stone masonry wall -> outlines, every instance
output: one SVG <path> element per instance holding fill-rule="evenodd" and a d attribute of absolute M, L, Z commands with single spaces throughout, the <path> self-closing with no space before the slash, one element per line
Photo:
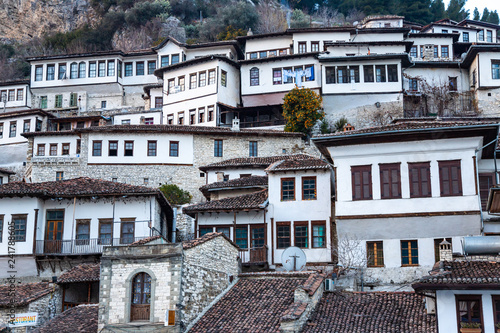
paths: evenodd
<path fill-rule="evenodd" d="M 500 88 L 496 88 L 498 89 L 478 90 L 476 92 L 475 98 L 477 102 L 478 111 L 482 116 L 489 117 L 496 117 L 500 116 Z"/>
<path fill-rule="evenodd" d="M 203 310 L 207 306 L 224 290 L 230 285 L 229 276 L 236 278 L 240 271 L 237 259 L 238 253 L 238 249 L 223 237 L 217 237 L 209 241 L 201 244 L 190 249 L 184 250 L 183 280 L 181 296 L 181 304 L 183 308 L 183 312 L 181 320 L 184 327 L 188 326 L 192 320 L 196 318 Z"/>

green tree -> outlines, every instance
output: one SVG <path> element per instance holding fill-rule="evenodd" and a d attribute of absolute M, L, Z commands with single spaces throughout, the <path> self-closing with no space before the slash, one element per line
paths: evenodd
<path fill-rule="evenodd" d="M 291 16 L 291 22 L 290 24 L 291 28 L 308 28 L 310 24 L 309 25 L 309 20 L 308 16 L 304 14 L 302 10 L 298 9 L 294 9 Z"/>
<path fill-rule="evenodd" d="M 144 25 L 153 18 L 159 16 L 163 17 L 168 15 L 170 8 L 169 2 L 164 0 L 157 0 L 153 2 L 139 2 L 134 5 L 134 7 L 128 10 L 125 15 L 125 20 L 127 24 L 136 27 L 142 26 Z"/>
<path fill-rule="evenodd" d="M 495 11 L 491 12 L 490 10 L 489 20 L 488 22 L 493 24 L 497 24 L 498 25 L 500 20 L 499 19 L 499 15 L 496 9 Z"/>
<path fill-rule="evenodd" d="M 174 184 L 164 184 L 159 187 L 159 188 L 161 192 L 165 195 L 170 204 L 177 205 L 181 205 L 186 204 L 190 202 L 192 198 L 192 195 L 187 191 L 183 190 L 178 186 Z"/>
<path fill-rule="evenodd" d="M 489 17 L 490 13 L 488 9 L 485 7 L 483 11 L 483 13 L 481 17 L 481 21 L 485 22 L 489 22 Z"/>
<path fill-rule="evenodd" d="M 312 128 L 318 120 L 324 120 L 324 114 L 321 109 L 322 107 L 322 98 L 314 91 L 308 88 L 298 88 L 297 86 L 284 96 L 283 113 L 286 122 L 285 131 L 290 132 L 301 132 L 305 134 L 310 134 Z"/>
<path fill-rule="evenodd" d="M 473 20 L 479 21 L 480 19 L 480 14 L 477 7 L 475 7 L 473 14 Z"/>
<path fill-rule="evenodd" d="M 461 21 L 469 16 L 468 10 L 465 10 L 464 5 L 465 7 L 466 0 L 450 0 L 449 4 L 447 8 L 447 15 L 450 19 L 458 22 Z"/>
<path fill-rule="evenodd" d="M 446 14 L 445 10 L 445 6 L 443 0 L 433 0 L 430 6 L 430 12 L 433 18 L 429 21 L 437 21 L 441 19 L 445 18 Z"/>

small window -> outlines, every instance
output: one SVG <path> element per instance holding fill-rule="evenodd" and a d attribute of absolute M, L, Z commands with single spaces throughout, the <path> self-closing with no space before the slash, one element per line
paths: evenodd
<path fill-rule="evenodd" d="M 494 186 L 495 184 L 495 178 L 494 174 L 479 174 L 479 182 L 480 194 L 482 210 L 485 212 L 488 199 L 490 188 Z"/>
<path fill-rule="evenodd" d="M 259 54 L 259 58 L 267 58 L 267 51 L 260 51 Z"/>
<path fill-rule="evenodd" d="M 441 196 L 462 196 L 462 186 L 461 175 L 460 160 L 455 160 L 451 161 L 438 161 L 439 166 L 440 186 L 441 192 Z"/>
<path fill-rule="evenodd" d="M 134 242 L 135 238 L 135 218 L 123 218 L 122 217 L 121 222 L 120 244 L 130 244 Z"/>
<path fill-rule="evenodd" d="M 47 108 L 47 96 L 41 96 L 40 99 L 40 108 L 45 109 Z"/>
<path fill-rule="evenodd" d="M 179 155 L 179 142 L 177 141 L 170 141 L 169 146 L 169 156 L 174 157 L 178 157 Z"/>
<path fill-rule="evenodd" d="M 294 222 L 294 246 L 301 248 L 308 248 L 308 223 L 309 222 L 306 221 L 302 222 Z"/>
<path fill-rule="evenodd" d="M 492 70 L 492 79 L 500 80 L 500 60 L 493 60 L 490 62 L 492 62 L 491 66 Z"/>
<path fill-rule="evenodd" d="M 167 55 L 165 56 L 161 56 L 161 67 L 164 67 L 169 65 L 169 56 Z"/>
<path fill-rule="evenodd" d="M 62 108 L 62 104 L 63 96 L 60 94 L 59 94 L 55 96 L 55 108 Z"/>
<path fill-rule="evenodd" d="M 214 157 L 222 157 L 223 155 L 223 140 L 217 139 L 215 140 L 214 141 Z"/>
<path fill-rule="evenodd" d="M 49 81 L 54 80 L 55 78 L 55 65 L 53 64 L 49 64 L 48 66 L 47 64 L 47 68 L 46 79 Z"/>
<path fill-rule="evenodd" d="M 396 65 L 387 65 L 388 77 L 388 82 L 397 82 L 399 81 L 398 77 L 398 66 Z"/>
<path fill-rule="evenodd" d="M 247 249 L 248 247 L 248 228 L 246 227 L 236 227 L 235 236 L 235 242 L 240 248 L 241 249 Z"/>
<path fill-rule="evenodd" d="M 17 101 L 22 101 L 24 98 L 24 89 L 17 89 L 17 93 L 16 98 Z"/>
<path fill-rule="evenodd" d="M 312 247 L 315 248 L 326 248 L 326 222 L 324 221 L 313 221 L 311 222 L 312 228 Z"/>
<path fill-rule="evenodd" d="M 205 122 L 205 108 L 203 107 L 198 109 L 198 123 L 202 123 Z"/>
<path fill-rule="evenodd" d="M 98 64 L 98 77 L 105 77 L 106 75 L 106 62 L 104 61 L 99 61 Z"/>
<path fill-rule="evenodd" d="M 93 145 L 92 156 L 101 156 L 102 154 L 102 141 L 93 141 Z"/>
<path fill-rule="evenodd" d="M 59 72 L 58 73 L 58 79 L 61 80 L 67 79 L 66 74 L 66 64 L 63 63 L 58 65 Z"/>
<path fill-rule="evenodd" d="M 144 62 L 136 62 L 136 75 L 140 76 L 144 75 Z"/>
<path fill-rule="evenodd" d="M 349 78 L 347 75 L 347 66 L 340 66 L 338 67 L 337 68 L 337 83 L 341 83 L 340 84 L 349 82 Z"/>
<path fill-rule="evenodd" d="M 410 50 L 410 57 L 415 58 L 417 58 L 417 46 L 412 46 Z"/>
<path fill-rule="evenodd" d="M 390 199 L 401 198 L 401 190 L 400 167 L 400 163 L 395 163 L 391 164 L 379 164 L 380 174 L 381 195 L 381 199 Z"/>
<path fill-rule="evenodd" d="M 414 78 L 410 78 L 408 82 L 409 82 L 409 91 L 413 92 L 417 92 L 418 90 L 418 79 Z"/>
<path fill-rule="evenodd" d="M 28 120 L 24 120 L 23 125 L 23 133 L 27 133 L 31 131 L 30 130 L 31 120 L 27 119 Z"/>
<path fill-rule="evenodd" d="M 78 98 L 78 97 L 77 93 L 71 93 L 70 96 L 70 107 L 74 107 L 77 106 Z"/>
<path fill-rule="evenodd" d="M 386 69 L 385 65 L 376 65 L 375 68 L 376 78 L 376 82 L 380 83 L 382 82 L 386 82 Z"/>
<path fill-rule="evenodd" d="M 213 227 L 200 227 L 199 230 L 199 237 L 201 237 L 206 234 L 209 233 L 213 232 Z"/>
<path fill-rule="evenodd" d="M 190 74 L 190 80 L 189 89 L 195 89 L 197 84 L 197 74 Z"/>
<path fill-rule="evenodd" d="M 196 118 L 196 109 L 191 109 L 189 113 L 189 124 L 191 125 L 195 124 Z"/>
<path fill-rule="evenodd" d="M 484 41 L 484 30 L 480 30 L 478 33 L 478 37 L 479 41 Z"/>
<path fill-rule="evenodd" d="M 125 141 L 124 144 L 124 156 L 133 156 L 133 152 L 134 142 L 132 141 Z"/>
<path fill-rule="evenodd" d="M 249 157 L 257 157 L 258 155 L 258 142 L 256 141 L 249 141 Z"/>
<path fill-rule="evenodd" d="M 81 139 L 77 139 L 76 142 L 76 152 L 78 158 L 81 152 Z"/>
<path fill-rule="evenodd" d="M 469 42 L 469 33 L 467 32 L 463 32 L 462 35 L 463 42 Z"/>
<path fill-rule="evenodd" d="M 86 76 L 86 63 L 84 62 L 80 62 L 79 65 L 78 74 L 78 78 L 85 78 Z"/>
<path fill-rule="evenodd" d="M 17 133 L 17 121 L 12 121 L 11 123 L 10 121 L 9 137 L 16 137 Z"/>
<path fill-rule="evenodd" d="M 214 120 L 214 106 L 212 105 L 207 107 L 208 115 L 207 121 L 210 122 Z"/>
<path fill-rule="evenodd" d="M 456 301 L 457 316 L 459 329 L 460 331 L 460 327 L 465 324 L 470 324 L 479 325 L 480 332 L 482 332 L 483 323 L 482 312 L 482 299 L 480 295 L 455 295 Z"/>
<path fill-rule="evenodd" d="M 226 87 L 227 85 L 227 72 L 223 70 L 221 70 L 221 86 L 222 86 Z"/>
<path fill-rule="evenodd" d="M 373 241 L 371 242 L 367 242 L 367 266 L 370 267 L 384 267 L 383 243 L 382 241 Z"/>
<path fill-rule="evenodd" d="M 439 47 L 436 45 L 435 44 L 433 48 L 434 52 L 434 58 L 438 58 L 439 56 Z"/>
<path fill-rule="evenodd" d="M 311 176 L 313 177 L 302 177 L 302 200 L 316 200 L 317 198 L 316 180 L 316 176 Z"/>
<path fill-rule="evenodd" d="M 418 244 L 417 240 L 402 240 L 401 243 L 401 258 L 402 266 L 417 266 L 419 262 L 418 259 Z"/>
<path fill-rule="evenodd" d="M 148 75 L 153 75 L 156 68 L 156 61 L 148 61 Z"/>
<path fill-rule="evenodd" d="M 38 144 L 37 147 L 37 156 L 45 156 L 45 144 Z"/>
<path fill-rule="evenodd" d="M 50 144 L 50 156 L 57 156 L 57 150 L 58 144 Z"/>
<path fill-rule="evenodd" d="M 295 178 L 281 178 L 281 201 L 294 201 L 295 199 Z"/>
<path fill-rule="evenodd" d="M 107 65 L 107 76 L 115 76 L 115 60 L 108 60 Z"/>
<path fill-rule="evenodd" d="M 256 67 L 254 67 L 250 69 L 250 86 L 258 86 L 259 84 L 259 69 Z"/>
<path fill-rule="evenodd" d="M 326 83 L 327 84 L 333 84 L 336 82 L 335 77 L 335 67 L 333 66 L 327 66 L 329 67 L 325 67 Z"/>
<path fill-rule="evenodd" d="M 71 63 L 70 68 L 70 79 L 74 79 L 78 78 L 78 65 L 75 61 L 74 63 Z"/>
<path fill-rule="evenodd" d="M 282 70 L 280 69 L 273 69 L 273 85 L 283 84 L 282 83 Z"/>
<path fill-rule="evenodd" d="M 314 41 L 312 42 L 311 43 L 311 52 L 319 52 L 319 41 Z"/>
<path fill-rule="evenodd" d="M 425 162 L 421 163 L 408 163 L 409 172 L 410 190 L 410 197 L 413 198 L 427 197 L 431 197 L 430 167 L 430 162 Z"/>
<path fill-rule="evenodd" d="M 148 151 L 147 156 L 156 156 L 157 154 L 157 141 L 148 141 Z"/>
<path fill-rule="evenodd" d="M 8 101 L 14 101 L 15 99 L 15 90 L 11 89 L 13 90 L 9 90 L 8 93 Z"/>
<path fill-rule="evenodd" d="M 160 109 L 163 107 L 163 98 L 161 97 L 155 97 L 155 108 Z"/>
<path fill-rule="evenodd" d="M 179 63 L 180 59 L 179 54 L 173 54 L 171 57 L 171 64 L 173 65 Z"/>
<path fill-rule="evenodd" d="M 101 101 L 101 109 L 105 109 L 107 106 L 107 102 L 105 101 Z"/>
<path fill-rule="evenodd" d="M 154 123 L 154 117 L 147 117 L 149 118 L 144 118 L 144 124 L 147 125 L 153 125 Z"/>
<path fill-rule="evenodd" d="M 14 236 L 15 242 L 26 242 L 26 237 L 27 215 L 12 215 L 12 222 L 14 226 Z"/>
<path fill-rule="evenodd" d="M 493 42 L 492 35 L 492 30 L 487 30 L 487 42 L 491 43 Z"/>
<path fill-rule="evenodd" d="M 249 58 L 252 59 L 257 59 L 258 57 L 258 53 L 256 52 L 252 52 L 249 54 Z"/>
<path fill-rule="evenodd" d="M 449 90 L 453 92 L 456 91 L 457 91 L 457 77 L 450 77 L 448 78 L 449 80 Z"/>
<path fill-rule="evenodd" d="M 64 172 L 62 171 L 57 171 L 56 174 L 56 181 L 60 181 L 64 179 Z"/>
<path fill-rule="evenodd" d="M 130 63 L 125 63 L 125 77 L 129 77 L 133 75 L 133 63 L 128 62 Z"/>
<path fill-rule="evenodd" d="M 62 155 L 69 155 L 70 153 L 70 143 L 63 143 L 62 146 Z"/>
<path fill-rule="evenodd" d="M 208 85 L 215 84 L 215 70 L 209 70 L 208 73 Z"/>
<path fill-rule="evenodd" d="M 290 222 L 277 222 L 276 224 L 277 232 L 276 230 L 277 236 L 277 248 L 279 249 L 283 249 L 287 248 L 291 246 Z"/>
<path fill-rule="evenodd" d="M 298 53 L 305 53 L 307 52 L 306 47 L 307 43 L 305 42 L 298 42 Z"/>
<path fill-rule="evenodd" d="M 108 154 L 108 156 L 118 156 L 118 141 L 109 141 Z"/>
<path fill-rule="evenodd" d="M 97 73 L 97 65 L 95 61 L 91 61 L 93 62 L 89 62 L 89 72 L 88 76 L 89 78 L 93 78 L 96 77 Z"/>
<path fill-rule="evenodd" d="M 441 57 L 444 58 L 448 58 L 449 56 L 449 47 L 447 46 L 441 46 Z"/>
<path fill-rule="evenodd" d="M 206 86 L 206 71 L 202 71 L 204 72 L 200 72 L 198 76 L 199 80 L 199 84 L 198 85 L 199 87 L 203 87 Z"/>
<path fill-rule="evenodd" d="M 367 165 L 365 166 L 351 166 L 352 186 L 352 200 L 372 200 L 372 190 L 371 169 L 371 165 Z"/>
<path fill-rule="evenodd" d="M 179 112 L 178 117 L 178 125 L 184 125 L 184 112 Z"/>

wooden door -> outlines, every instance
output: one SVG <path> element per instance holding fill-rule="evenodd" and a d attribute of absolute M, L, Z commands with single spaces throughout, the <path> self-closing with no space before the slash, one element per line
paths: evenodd
<path fill-rule="evenodd" d="M 266 230 L 265 225 L 251 225 L 250 229 L 251 233 L 251 239 L 250 258 L 250 262 L 261 262 L 265 261 L 265 250 L 264 246 L 266 245 Z"/>
<path fill-rule="evenodd" d="M 62 248 L 63 220 L 47 220 L 44 250 L 45 253 L 61 253 Z"/>
<path fill-rule="evenodd" d="M 151 287 L 151 278 L 149 274 L 143 272 L 139 273 L 134 277 L 132 285 L 132 293 L 131 297 L 132 301 L 131 306 L 130 321 L 150 321 L 150 309 Z"/>

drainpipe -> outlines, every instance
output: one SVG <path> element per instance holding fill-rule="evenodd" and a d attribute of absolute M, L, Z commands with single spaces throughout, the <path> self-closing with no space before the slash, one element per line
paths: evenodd
<path fill-rule="evenodd" d="M 73 248 L 74 233 L 76 228 L 75 223 L 76 204 L 76 196 L 74 197 L 73 206 L 74 206 L 73 209 L 72 225 L 72 229 L 71 242 Z"/>
<path fill-rule="evenodd" d="M 35 213 L 34 220 L 34 226 L 33 243 L 33 254 L 37 253 L 36 252 L 36 243 L 37 227 L 38 217 L 39 209 L 34 209 Z"/>

